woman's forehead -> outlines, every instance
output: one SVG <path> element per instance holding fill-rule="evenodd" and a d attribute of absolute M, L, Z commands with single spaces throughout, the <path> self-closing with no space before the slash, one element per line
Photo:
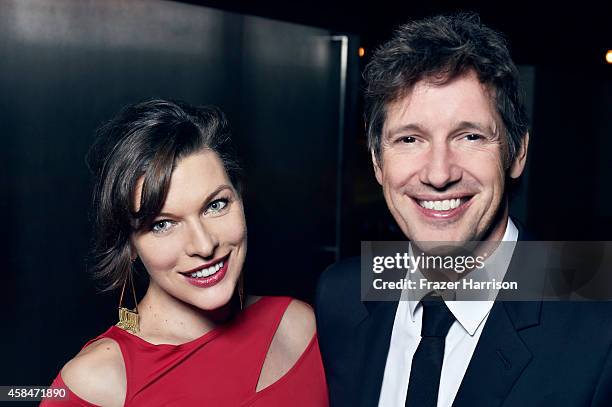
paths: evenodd
<path fill-rule="evenodd" d="M 217 153 L 209 149 L 203 149 L 179 159 L 175 164 L 171 174 L 168 191 L 162 210 L 170 212 L 180 210 L 185 206 L 197 202 L 201 203 L 205 198 L 221 186 L 232 186 L 222 161 Z M 139 210 L 141 203 L 145 177 L 141 176 L 136 182 L 134 196 L 135 212 Z"/>

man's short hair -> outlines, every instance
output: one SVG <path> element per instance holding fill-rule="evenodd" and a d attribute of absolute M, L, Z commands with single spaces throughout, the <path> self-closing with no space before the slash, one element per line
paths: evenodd
<path fill-rule="evenodd" d="M 503 132 L 507 142 L 506 164 L 509 166 L 514 160 L 528 128 L 528 121 L 519 84 L 519 73 L 511 58 L 505 39 L 498 33 L 482 24 L 478 15 L 473 13 L 463 13 L 449 16 L 437 16 L 407 23 L 398 29 L 392 39 L 377 49 L 365 70 L 364 77 L 366 81 L 365 104 L 365 117 L 367 125 L 368 146 L 378 160 L 381 161 L 381 136 L 389 104 L 398 100 L 409 92 L 418 81 L 425 79 L 440 85 L 470 71 L 474 71 L 480 82 L 489 87 L 495 98 L 495 106 L 503 122 Z"/>

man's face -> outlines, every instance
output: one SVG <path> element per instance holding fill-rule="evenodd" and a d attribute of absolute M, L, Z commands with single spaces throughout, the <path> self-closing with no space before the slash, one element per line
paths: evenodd
<path fill-rule="evenodd" d="M 372 155 L 376 177 L 382 186 L 386 202 L 393 216 L 406 236 L 413 241 L 445 241 L 502 240 L 507 220 L 507 201 L 504 193 L 506 169 L 503 158 L 506 147 L 501 121 L 494 107 L 492 95 L 478 80 L 475 74 L 470 72 L 439 86 L 426 80 L 419 81 L 408 94 L 388 106 L 386 119 L 381 138 L 381 162 Z M 510 176 L 516 178 L 523 172 L 528 139 L 526 138 L 516 160 L 507 169 Z"/>

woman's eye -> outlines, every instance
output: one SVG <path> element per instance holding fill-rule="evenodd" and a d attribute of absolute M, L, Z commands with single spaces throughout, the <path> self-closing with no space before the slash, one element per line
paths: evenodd
<path fill-rule="evenodd" d="M 206 211 L 208 213 L 213 213 L 213 214 L 221 212 L 228 204 L 228 200 L 226 199 L 218 199 L 210 203 Z"/>
<path fill-rule="evenodd" d="M 161 221 L 156 222 L 152 225 L 151 230 L 155 233 L 162 233 L 168 230 L 172 227 L 173 223 L 172 221 L 168 220 L 163 220 Z"/>

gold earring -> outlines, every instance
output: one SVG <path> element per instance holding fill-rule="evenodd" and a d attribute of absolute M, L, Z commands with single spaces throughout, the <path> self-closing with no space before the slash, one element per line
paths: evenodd
<path fill-rule="evenodd" d="M 124 281 L 121 292 L 119 304 L 119 322 L 115 325 L 118 327 L 134 334 L 139 333 L 139 315 L 137 307 L 137 302 L 134 283 L 132 277 L 132 270 L 130 270 Z M 124 293 L 128 279 L 132 287 L 132 290 L 134 302 L 134 309 L 132 310 L 122 306 Z"/>

